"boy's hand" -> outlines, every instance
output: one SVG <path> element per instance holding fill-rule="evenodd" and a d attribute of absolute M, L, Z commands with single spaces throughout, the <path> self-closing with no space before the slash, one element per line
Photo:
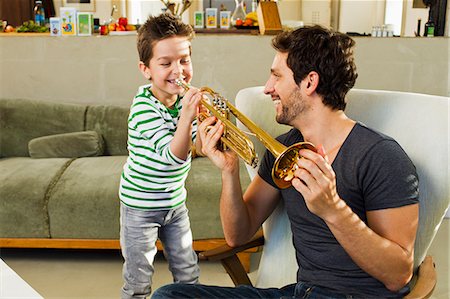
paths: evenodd
<path fill-rule="evenodd" d="M 194 87 L 191 87 L 185 94 L 181 101 L 182 101 L 182 107 L 183 107 L 181 112 L 185 117 L 189 119 L 191 123 L 195 118 L 197 116 L 199 104 L 202 97 L 200 90 Z"/>

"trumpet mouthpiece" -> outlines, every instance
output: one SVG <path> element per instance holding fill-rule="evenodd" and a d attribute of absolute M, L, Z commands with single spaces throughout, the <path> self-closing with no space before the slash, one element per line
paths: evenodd
<path fill-rule="evenodd" d="M 184 88 L 187 91 L 189 89 L 189 85 L 183 80 L 180 78 L 176 79 L 175 78 L 175 83 L 179 86 Z"/>

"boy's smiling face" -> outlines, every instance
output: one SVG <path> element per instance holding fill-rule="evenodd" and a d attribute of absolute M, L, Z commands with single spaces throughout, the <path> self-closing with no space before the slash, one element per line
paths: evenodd
<path fill-rule="evenodd" d="M 185 37 L 181 37 L 175 36 L 161 40 L 153 44 L 153 57 L 150 59 L 148 67 L 141 63 L 140 68 L 143 73 L 147 78 L 151 77 L 152 83 L 151 89 L 154 96 L 165 104 L 169 104 L 177 98 L 177 95 L 182 93 L 184 89 L 175 83 L 175 79 L 180 78 L 187 82 L 191 82 L 193 71 L 191 60 L 191 42 Z"/>

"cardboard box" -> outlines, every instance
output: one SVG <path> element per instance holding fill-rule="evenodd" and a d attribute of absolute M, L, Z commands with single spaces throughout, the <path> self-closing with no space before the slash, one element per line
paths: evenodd
<path fill-rule="evenodd" d="M 61 36 L 61 22 L 59 17 L 50 17 L 49 21 L 50 23 L 50 35 L 53 36 Z"/>
<path fill-rule="evenodd" d="M 223 29 L 229 29 L 231 25 L 231 12 L 229 11 L 220 11 L 220 28 Z"/>
<path fill-rule="evenodd" d="M 218 12 L 217 8 L 206 8 L 205 10 L 206 28 L 217 28 L 217 12 Z"/>
<path fill-rule="evenodd" d="M 77 28 L 76 23 L 77 12 L 76 8 L 70 7 L 61 7 L 60 10 L 61 27 L 61 31 L 62 35 L 74 36 L 77 32 Z"/>
<path fill-rule="evenodd" d="M 194 28 L 204 28 L 204 12 L 202 11 L 195 11 L 194 14 Z"/>
<path fill-rule="evenodd" d="M 77 15 L 77 31 L 79 36 L 88 36 L 92 35 L 93 31 L 93 14 L 89 12 L 78 12 Z"/>

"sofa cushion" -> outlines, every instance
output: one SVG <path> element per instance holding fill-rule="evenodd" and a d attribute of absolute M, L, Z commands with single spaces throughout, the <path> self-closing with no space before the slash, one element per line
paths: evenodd
<path fill-rule="evenodd" d="M 224 238 L 220 216 L 219 207 L 220 196 L 222 188 L 222 183 L 220 170 L 206 157 L 200 157 L 193 159 L 190 172 L 186 181 L 186 185 L 188 196 L 186 204 L 189 210 L 189 216 L 194 240 L 199 240 L 213 238 Z M 243 190 L 248 186 L 250 179 L 241 160 L 240 171 L 240 177 Z"/>
<path fill-rule="evenodd" d="M 50 230 L 52 238 L 91 238 L 100 239 L 119 238 L 119 199 L 118 195 L 120 176 L 127 156 L 103 156 L 99 157 L 94 157 L 80 158 L 73 161 L 63 174 L 54 187 L 49 199 L 48 207 L 50 222 Z"/>
<path fill-rule="evenodd" d="M 96 106 L 89 106 L 86 115 L 86 126 L 85 130 L 95 130 L 101 134 L 105 143 L 105 155 L 128 155 L 127 146 L 127 120 L 129 112 L 129 108 L 114 106 L 105 106 L 100 105 Z"/>
<path fill-rule="evenodd" d="M 80 131 L 84 131 L 84 121 L 86 106 L 82 105 L 66 104 L 51 102 L 31 100 L 16 100 L 0 99 L 0 157 L 29 156 L 28 149 L 28 142 L 33 138 L 55 134 Z"/>
<path fill-rule="evenodd" d="M 43 159 L 32 159 L 28 157 L 0 158 L 0 237 L 6 238 L 10 237 L 19 238 L 49 238 L 49 225 L 46 205 L 48 193 L 51 187 L 70 161 L 70 159 L 61 158 Z"/>
<path fill-rule="evenodd" d="M 83 132 L 78 132 L 58 134 L 40 137 L 32 139 L 29 143 L 29 153 L 32 158 L 71 158 L 82 157 L 99 156 L 103 154 L 104 150 L 104 146 L 102 136 L 95 131 L 81 131 Z"/>

